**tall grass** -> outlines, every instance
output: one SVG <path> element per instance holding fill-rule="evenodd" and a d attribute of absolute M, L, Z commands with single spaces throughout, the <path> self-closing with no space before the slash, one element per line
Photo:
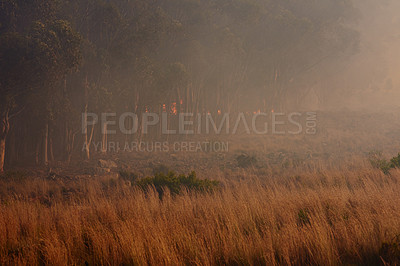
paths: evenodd
<path fill-rule="evenodd" d="M 0 181 L 0 265 L 25 264 L 29 265 L 100 264 L 104 265 L 127 264 L 177 265 L 190 264 L 210 265 L 215 264 L 247 265 L 254 264 L 281 265 L 318 264 L 320 265 L 396 263 L 396 256 L 389 252 L 383 252 L 381 247 L 387 247 L 400 233 L 400 172 L 395 169 L 389 177 L 378 170 L 366 168 L 353 170 L 305 172 L 293 177 L 245 178 L 234 181 L 222 180 L 224 184 L 221 190 L 210 193 L 192 192 L 184 190 L 179 195 L 172 195 L 166 191 L 161 199 L 155 190 L 142 190 L 114 177 L 110 178 L 79 180 L 55 180 L 33 179 Z"/>

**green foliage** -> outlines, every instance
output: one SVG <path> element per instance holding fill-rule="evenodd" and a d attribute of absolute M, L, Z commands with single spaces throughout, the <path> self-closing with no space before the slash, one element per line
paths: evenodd
<path fill-rule="evenodd" d="M 390 161 L 391 168 L 400 168 L 400 153 L 395 157 L 393 157 Z"/>
<path fill-rule="evenodd" d="M 67 21 L 57 20 L 49 24 L 45 24 L 37 20 L 33 25 L 33 28 L 30 37 L 34 46 L 39 51 L 36 55 L 36 62 L 43 72 L 47 75 L 45 79 L 53 81 L 53 79 L 59 79 L 69 72 L 73 68 L 77 67 L 80 61 L 80 45 L 81 39 L 78 33 L 77 33 L 72 29 Z"/>
<path fill-rule="evenodd" d="M 236 160 L 239 167 L 244 168 L 246 168 L 254 166 L 257 162 L 257 160 L 255 156 L 251 156 L 247 154 L 243 154 L 236 156 Z"/>
<path fill-rule="evenodd" d="M 382 170 L 383 173 L 388 174 L 389 174 L 391 169 L 398 168 L 400 168 L 400 153 L 395 157 L 394 157 L 388 161 L 382 157 L 382 152 L 376 151 L 369 153 L 369 160 L 372 166 L 375 168 Z"/>
<path fill-rule="evenodd" d="M 220 183 L 217 181 L 206 179 L 200 179 L 196 177 L 196 173 L 194 171 L 188 175 L 177 175 L 173 172 L 164 173 L 163 171 L 159 171 L 154 174 L 154 176 L 140 179 L 138 177 L 136 174 L 128 171 L 120 171 L 119 175 L 121 179 L 131 182 L 131 184 L 139 187 L 144 190 L 146 190 L 150 187 L 154 187 L 161 197 L 167 188 L 173 196 L 181 193 L 183 187 L 184 188 L 190 191 L 209 192 L 215 191 L 218 187 Z"/>
<path fill-rule="evenodd" d="M 389 174 L 390 169 L 392 169 L 392 164 L 387 161 L 384 159 L 378 159 L 376 160 L 370 161 L 373 167 L 381 170 L 385 174 Z"/>
<path fill-rule="evenodd" d="M 173 172 L 169 172 L 168 174 L 160 173 L 157 174 L 152 177 L 147 177 L 139 180 L 134 184 L 145 190 L 149 188 L 149 187 L 153 186 L 161 196 L 166 188 L 170 191 L 172 195 L 176 195 L 181 193 L 183 187 L 191 191 L 210 192 L 214 191 L 219 187 L 219 182 L 217 181 L 206 179 L 198 179 L 195 172 L 193 172 L 187 176 L 183 175 L 177 175 Z"/>

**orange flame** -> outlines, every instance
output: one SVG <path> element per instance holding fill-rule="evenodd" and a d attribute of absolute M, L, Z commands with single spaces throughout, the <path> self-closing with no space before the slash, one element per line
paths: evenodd
<path fill-rule="evenodd" d="M 171 113 L 175 115 L 177 115 L 178 111 L 177 113 L 177 103 L 175 102 L 173 103 L 172 104 L 171 109 Z"/>

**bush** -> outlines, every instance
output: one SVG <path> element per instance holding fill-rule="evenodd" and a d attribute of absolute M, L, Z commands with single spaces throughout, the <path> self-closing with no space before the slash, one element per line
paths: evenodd
<path fill-rule="evenodd" d="M 382 158 L 382 152 L 373 152 L 369 153 L 369 160 L 371 164 L 374 168 L 380 169 L 385 174 L 389 174 L 390 170 L 396 168 L 400 168 L 400 154 L 399 152 L 398 156 L 394 157 L 389 161 L 385 160 L 387 159 Z"/>
<path fill-rule="evenodd" d="M 389 174 L 390 169 L 392 169 L 392 166 L 390 162 L 389 162 L 384 159 L 378 159 L 380 160 L 371 161 L 372 166 L 375 168 L 379 169 L 385 174 Z"/>
<path fill-rule="evenodd" d="M 157 174 L 153 177 L 147 177 L 137 181 L 135 184 L 145 190 L 150 186 L 154 186 L 158 193 L 162 194 L 167 187 L 173 195 L 180 194 L 182 187 L 186 188 L 190 190 L 205 192 L 211 192 L 215 190 L 219 185 L 220 182 L 206 179 L 202 180 L 197 178 L 195 172 L 193 172 L 187 176 L 183 175 L 178 176 L 173 172 L 169 172 L 168 174 L 160 173 Z"/>
<path fill-rule="evenodd" d="M 398 157 L 393 157 L 390 162 L 391 163 L 391 167 L 394 168 L 400 168 L 400 153 L 396 156 Z"/>

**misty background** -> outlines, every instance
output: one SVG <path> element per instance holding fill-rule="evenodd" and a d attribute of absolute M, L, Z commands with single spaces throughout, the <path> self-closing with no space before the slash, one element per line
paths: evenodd
<path fill-rule="evenodd" d="M 93 126 L 85 134 L 81 134 L 82 114 L 111 112 L 166 113 L 172 117 L 182 112 L 212 114 L 247 112 L 334 111 L 356 111 L 371 112 L 398 110 L 400 56 L 399 52 L 400 34 L 399 1 L 325 0 L 321 1 L 305 0 L 217 0 L 170 0 L 166 1 L 116 0 L 53 1 L 49 0 L 24 1 L 20 0 L 0 0 L 0 85 L 1 93 L 0 171 L 4 162 L 32 162 L 39 164 L 57 160 L 69 161 L 73 158 L 91 158 L 90 150 L 82 153 L 80 147 L 95 140 L 105 143 L 110 140 L 140 140 L 144 138 L 140 132 L 134 136 L 107 136 L 99 125 Z M 158 138 L 161 132 L 157 131 L 150 138 Z"/>

